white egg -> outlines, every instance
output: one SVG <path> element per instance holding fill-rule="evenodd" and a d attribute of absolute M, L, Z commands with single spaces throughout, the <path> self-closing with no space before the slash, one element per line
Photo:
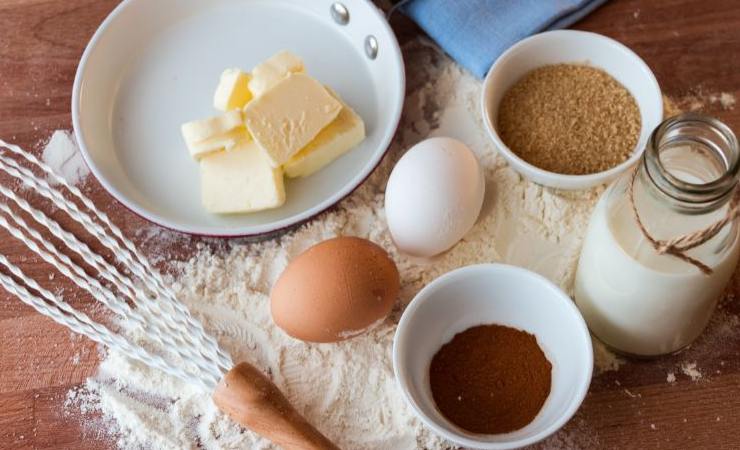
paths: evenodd
<path fill-rule="evenodd" d="M 485 194 L 485 178 L 477 157 L 465 144 L 450 138 L 439 137 L 423 141 L 411 148 L 399 161 L 391 173 L 386 190 L 385 205 L 387 222 L 393 239 L 400 250 L 411 255 L 427 257 L 434 256 L 451 248 L 473 227 L 480 213 Z"/>

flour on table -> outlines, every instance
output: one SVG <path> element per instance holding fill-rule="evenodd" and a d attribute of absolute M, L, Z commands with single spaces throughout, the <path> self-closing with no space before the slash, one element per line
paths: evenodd
<path fill-rule="evenodd" d="M 710 97 L 710 102 L 714 103 L 719 102 L 722 108 L 726 110 L 734 109 L 735 103 L 736 105 L 736 100 L 735 96 L 731 93 L 725 92 L 721 92 L 718 96 L 714 97 Z"/>
<path fill-rule="evenodd" d="M 66 130 L 56 130 L 44 147 L 42 157 L 44 162 L 55 172 L 71 184 L 75 185 L 81 183 L 90 173 L 72 133 Z"/>
<path fill-rule="evenodd" d="M 676 101 L 677 105 L 682 109 L 692 111 L 702 111 L 710 109 L 727 111 L 735 109 L 736 99 L 735 94 L 728 92 L 708 92 L 700 86 L 691 90 L 691 92 Z"/>
<path fill-rule="evenodd" d="M 605 345 L 597 339 L 593 339 L 594 359 L 594 363 L 597 375 L 605 372 L 614 371 L 618 371 L 625 362 L 626 361 L 622 358 L 609 351 Z"/>
<path fill-rule="evenodd" d="M 697 368 L 697 362 L 684 362 L 680 368 L 682 373 L 687 376 L 691 378 L 692 381 L 697 381 L 702 378 L 702 374 Z"/>
<path fill-rule="evenodd" d="M 364 185 L 332 211 L 278 239 L 255 243 L 236 241 L 214 245 L 197 242 L 197 254 L 188 261 L 169 263 L 172 290 L 236 361 L 247 360 L 267 373 L 305 417 L 342 448 L 364 450 L 441 450 L 455 447 L 427 430 L 406 405 L 394 379 L 391 357 L 393 335 L 403 308 L 423 286 L 444 273 L 469 264 L 496 262 L 515 264 L 539 272 L 570 293 L 580 248 L 591 210 L 603 188 L 582 192 L 561 192 L 534 185 L 511 170 L 491 145 L 479 115 L 480 82 L 462 71 L 444 55 L 417 40 L 404 48 L 409 73 L 409 89 L 401 126 L 385 160 Z M 353 235 L 369 239 L 385 248 L 398 265 L 402 280 L 401 298 L 391 316 L 367 333 L 338 344 L 308 344 L 292 339 L 275 326 L 270 318 L 269 293 L 272 285 L 291 259 L 319 241 L 341 235 Z M 103 418 L 90 427 L 107 430 L 120 448 L 274 449 L 270 443 L 240 428 L 217 411 L 207 394 L 114 352 L 108 352 L 97 375 L 68 396 L 68 410 L 98 411 Z M 480 159 L 486 173 L 487 193 L 483 211 L 475 227 L 451 251 L 430 260 L 407 257 L 396 250 L 386 227 L 383 206 L 384 189 L 391 169 L 404 151 L 431 134 L 453 136 L 468 144 Z M 593 432 L 582 438 L 590 442 L 578 444 L 566 429 L 543 444 L 549 447 L 580 447 L 598 441 Z M 620 364 L 603 348 L 596 355 L 597 364 L 614 371 Z M 144 230 L 138 238 L 163 241 L 169 232 Z M 166 261 L 168 256 L 156 253 L 156 246 L 142 245 L 151 259 Z"/>

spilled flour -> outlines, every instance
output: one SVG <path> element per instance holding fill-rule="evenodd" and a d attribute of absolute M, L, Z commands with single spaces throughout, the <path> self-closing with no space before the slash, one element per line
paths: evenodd
<path fill-rule="evenodd" d="M 80 152 L 75 139 L 71 132 L 64 130 L 56 130 L 44 147 L 42 157 L 44 162 L 52 168 L 57 174 L 61 175 L 64 179 L 72 184 L 79 184 L 88 176 L 90 172 Z"/>
<path fill-rule="evenodd" d="M 337 208 L 281 238 L 258 243 L 235 241 L 218 245 L 198 242 L 196 255 L 186 262 L 169 263 L 172 289 L 236 361 L 247 360 L 267 372 L 304 416 L 343 448 L 375 450 L 447 449 L 453 447 L 426 429 L 405 404 L 394 380 L 391 358 L 392 336 L 403 308 L 426 283 L 451 270 L 474 263 L 503 262 L 524 266 L 546 276 L 570 293 L 577 260 L 590 212 L 602 189 L 583 192 L 558 192 L 534 185 L 513 172 L 495 152 L 484 130 L 478 110 L 480 83 L 435 50 L 416 41 L 404 49 L 408 67 L 416 71 L 409 80 L 409 90 L 401 126 L 387 158 L 366 183 Z M 402 279 L 401 299 L 390 317 L 369 333 L 338 344 L 308 344 L 289 338 L 272 324 L 269 309 L 269 289 L 290 260 L 312 245 L 340 234 L 365 237 L 384 247 L 397 263 Z M 235 425 L 216 410 L 207 394 L 112 351 L 104 359 L 98 375 L 68 395 L 67 408 L 73 414 L 91 414 L 92 427 L 104 428 L 121 448 L 191 449 L 273 449 L 270 443 Z M 430 135 L 450 135 L 468 144 L 477 154 L 486 172 L 487 194 L 483 211 L 477 224 L 454 249 L 432 260 L 419 260 L 397 253 L 384 222 L 383 192 L 390 170 L 406 149 Z M 598 371 L 618 369 L 620 361 L 601 347 L 596 354 Z M 163 231 L 142 234 L 153 241 L 177 241 L 178 235 Z M 560 433 L 552 443 L 557 446 L 574 444 L 571 437 Z M 166 261 L 170 258 L 150 250 L 149 258 Z M 183 238 L 183 246 L 198 241 Z"/>
<path fill-rule="evenodd" d="M 696 381 L 702 378 L 702 374 L 697 368 L 697 362 L 684 362 L 681 366 L 681 372 L 685 375 L 691 378 L 692 381 Z"/>

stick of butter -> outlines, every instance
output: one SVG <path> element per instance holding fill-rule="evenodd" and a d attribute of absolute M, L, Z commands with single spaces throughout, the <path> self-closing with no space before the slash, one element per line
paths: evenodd
<path fill-rule="evenodd" d="M 248 139 L 248 135 L 244 126 L 243 116 L 241 111 L 236 110 L 228 112 L 222 115 L 202 120 L 193 121 L 182 125 L 181 129 L 183 137 L 192 157 L 197 160 L 209 153 L 221 150 L 228 149 L 238 141 Z"/>
<path fill-rule="evenodd" d="M 335 120 L 319 133 L 315 139 L 291 158 L 283 167 L 286 175 L 291 178 L 306 177 L 318 171 L 357 145 L 365 139 L 365 126 L 362 118 L 347 105 L 342 102 L 343 108 Z"/>
<path fill-rule="evenodd" d="M 265 150 L 273 165 L 280 166 L 289 160 L 294 154 L 307 145 L 328 125 L 335 119 L 342 109 L 342 104 L 330 94 L 319 82 L 307 75 L 300 73 L 290 75 L 260 97 L 256 98 L 247 105 L 244 111 L 246 125 L 253 139 Z"/>
<path fill-rule="evenodd" d="M 209 212 L 223 214 L 252 212 L 280 207 L 286 200 L 282 169 L 272 167 L 262 150 L 252 141 L 242 141 L 238 146 L 230 151 L 222 151 L 208 155 L 200 161 L 201 183 L 201 192 L 203 205 Z"/>
<path fill-rule="evenodd" d="M 249 89 L 254 96 L 258 97 L 262 95 L 292 73 L 300 73 L 305 71 L 303 62 L 299 57 L 288 51 L 281 51 L 255 67 L 252 72 L 252 77 L 249 83 Z"/>
<path fill-rule="evenodd" d="M 252 98 L 252 94 L 249 89 L 248 85 L 251 77 L 246 73 L 239 69 L 226 69 L 222 74 L 217 88 L 214 95 L 214 107 L 218 110 L 226 112 L 237 109 L 241 110 Z"/>

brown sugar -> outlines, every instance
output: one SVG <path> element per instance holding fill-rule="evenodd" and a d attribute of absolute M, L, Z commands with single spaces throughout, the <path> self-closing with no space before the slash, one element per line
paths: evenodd
<path fill-rule="evenodd" d="M 470 432 L 482 434 L 495 434 L 511 432 L 523 428 L 536 417 L 550 393 L 552 367 L 537 342 L 535 336 L 523 331 L 499 325 L 484 325 L 471 328 L 458 334 L 434 355 L 430 368 L 430 379 L 432 395 L 441 413 L 454 424 Z"/>
<path fill-rule="evenodd" d="M 605 171 L 627 160 L 635 149 L 641 130 L 641 115 L 636 101 L 626 88 L 603 70 L 586 65 L 568 64 L 542 66 L 528 73 L 505 94 L 499 106 L 497 130 L 504 143 L 518 156 L 529 163 L 547 171 L 571 175 L 583 175 Z"/>

